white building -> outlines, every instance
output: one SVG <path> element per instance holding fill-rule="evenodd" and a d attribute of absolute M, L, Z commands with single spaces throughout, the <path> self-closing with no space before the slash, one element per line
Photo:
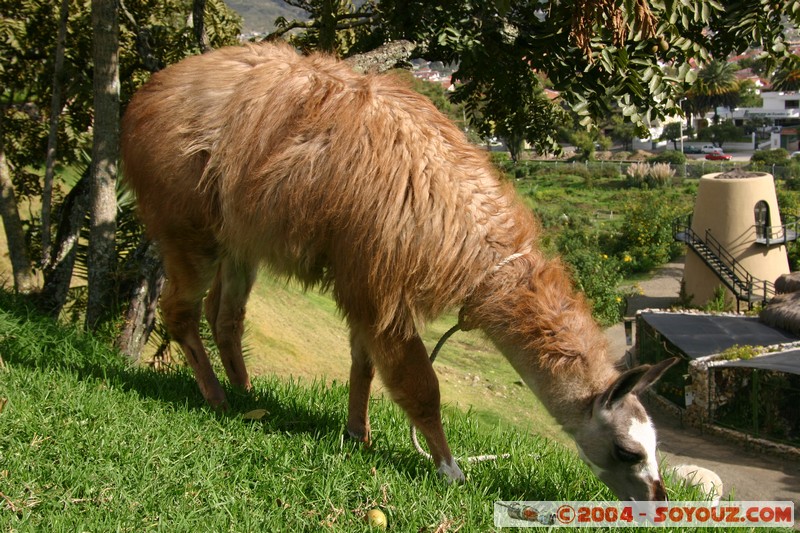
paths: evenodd
<path fill-rule="evenodd" d="M 750 118 L 766 118 L 772 120 L 774 125 L 779 126 L 795 125 L 800 124 L 800 93 L 794 92 L 772 92 L 762 91 L 761 96 L 763 100 L 763 105 L 759 108 L 736 108 L 730 114 L 731 118 L 739 125 L 740 125 Z"/>

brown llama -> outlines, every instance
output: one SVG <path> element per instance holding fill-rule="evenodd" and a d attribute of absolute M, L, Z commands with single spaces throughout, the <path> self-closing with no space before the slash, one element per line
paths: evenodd
<path fill-rule="evenodd" d="M 511 186 L 502 182 L 483 152 L 467 142 L 462 133 L 428 101 L 391 76 L 358 75 L 345 64 L 324 55 L 301 56 L 286 45 L 264 44 L 227 48 L 188 58 L 159 72 L 131 99 L 122 124 L 122 150 L 126 180 L 136 192 L 141 219 L 160 247 L 168 279 L 160 305 L 171 336 L 181 344 L 204 397 L 213 406 L 225 407 L 225 397 L 197 331 L 205 293 L 205 311 L 228 378 L 236 387 L 251 388 L 241 351 L 244 310 L 257 268 L 265 263 L 274 273 L 330 289 L 352 332 L 348 432 L 360 440 L 369 441 L 368 398 L 376 369 L 393 397 L 425 437 L 439 472 L 452 480 L 464 480 L 442 430 L 438 381 L 416 328 L 447 310 L 461 306 L 461 325 L 483 330 L 579 446 L 583 458 L 621 499 L 666 499 L 657 465 L 655 432 L 636 394 L 656 379 L 669 364 L 636 368 L 620 375 L 606 357 L 606 343 L 582 296 L 575 291 L 561 261 L 546 258 L 536 246 L 539 230 L 530 211 L 519 202 Z"/>

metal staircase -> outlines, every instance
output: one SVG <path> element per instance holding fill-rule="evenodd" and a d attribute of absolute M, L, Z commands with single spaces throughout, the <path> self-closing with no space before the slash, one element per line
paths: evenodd
<path fill-rule="evenodd" d="M 771 282 L 755 278 L 711 235 L 710 231 L 706 231 L 705 238 L 701 238 L 691 227 L 691 215 L 677 218 L 673 223 L 673 235 L 676 240 L 684 243 L 701 258 L 704 262 L 717 276 L 721 281 L 734 295 L 737 300 L 737 310 L 740 302 L 746 302 L 751 309 L 755 303 L 766 304 L 775 294 L 774 286 Z"/>

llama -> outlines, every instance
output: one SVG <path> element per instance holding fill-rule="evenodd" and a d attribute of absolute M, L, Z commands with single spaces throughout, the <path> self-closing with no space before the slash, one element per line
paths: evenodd
<path fill-rule="evenodd" d="M 224 409 L 225 395 L 197 332 L 201 312 L 205 312 L 230 383 L 247 390 L 251 386 L 240 348 L 246 302 L 258 267 L 265 264 L 273 273 L 330 290 L 349 328 L 351 352 L 347 430 L 352 437 L 369 442 L 368 402 L 372 380 L 377 370 L 390 393 L 425 438 L 439 473 L 456 482 L 465 479 L 442 432 L 438 381 L 417 329 L 445 311 L 460 306 L 462 327 L 482 329 L 580 447 L 582 457 L 621 499 L 664 500 L 666 494 L 657 468 L 655 432 L 636 395 L 661 375 L 671 362 L 619 372 L 607 360 L 605 339 L 559 260 L 547 258 L 536 246 L 539 229 L 530 211 L 521 204 L 510 185 L 501 181 L 485 153 L 468 143 L 461 132 L 427 100 L 390 75 L 359 75 L 343 63 L 324 55 L 301 56 L 285 44 L 264 44 L 225 48 L 181 61 L 155 74 L 133 97 L 122 120 L 122 151 L 126 181 L 136 193 L 140 218 L 160 248 L 168 280 L 160 304 L 170 335 L 180 343 L 206 401 Z"/>

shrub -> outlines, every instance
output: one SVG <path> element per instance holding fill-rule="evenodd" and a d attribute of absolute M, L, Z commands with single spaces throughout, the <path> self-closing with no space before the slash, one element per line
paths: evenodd
<path fill-rule="evenodd" d="M 630 165 L 626 171 L 626 184 L 631 187 L 644 187 L 649 166 L 645 163 L 638 162 Z"/>
<path fill-rule="evenodd" d="M 566 229 L 558 236 L 556 245 L 562 257 L 571 268 L 578 288 L 584 293 L 591 303 L 593 315 L 597 321 L 603 325 L 609 325 L 619 321 L 622 316 L 624 301 L 622 295 L 617 288 L 622 280 L 622 271 L 619 260 L 600 250 L 598 244 L 602 239 L 584 229 L 584 225 L 574 228 Z"/>
<path fill-rule="evenodd" d="M 642 193 L 627 203 L 621 229 L 619 244 L 621 255 L 626 254 L 631 259 L 623 264 L 632 272 L 646 272 L 657 266 L 668 262 L 682 253 L 682 244 L 674 240 L 672 233 L 672 221 L 684 211 L 678 200 L 675 194 L 665 194 L 661 191 L 649 191 Z"/>
<path fill-rule="evenodd" d="M 612 180 L 616 180 L 620 179 L 620 170 L 618 165 L 614 164 L 607 164 L 600 167 L 595 167 L 594 172 L 596 178 L 601 179 Z"/>
<path fill-rule="evenodd" d="M 655 163 L 650 165 L 646 178 L 647 184 L 651 187 L 662 187 L 670 184 L 675 172 L 669 163 Z"/>
<path fill-rule="evenodd" d="M 741 345 L 736 344 L 720 353 L 720 359 L 729 360 L 748 360 L 763 353 L 763 347 L 760 347 L 748 345 Z"/>
<path fill-rule="evenodd" d="M 751 157 L 751 163 L 754 168 L 762 168 L 774 165 L 786 165 L 789 161 L 789 152 L 782 148 L 771 150 L 756 150 Z"/>
<path fill-rule="evenodd" d="M 643 188 L 648 187 L 653 188 L 662 187 L 670 184 L 675 173 L 669 163 L 656 163 L 652 164 L 642 163 L 633 163 L 627 170 L 628 179 L 627 181 L 628 185 Z"/>
<path fill-rule="evenodd" d="M 684 153 L 679 151 L 671 150 L 667 150 L 655 156 L 648 159 L 648 162 L 653 163 L 668 163 L 674 165 L 680 165 L 685 163 L 687 159 Z"/>

